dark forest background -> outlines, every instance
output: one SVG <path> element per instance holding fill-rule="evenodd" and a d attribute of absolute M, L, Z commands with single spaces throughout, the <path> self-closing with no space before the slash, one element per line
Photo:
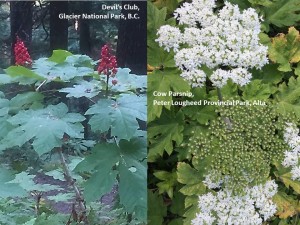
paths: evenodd
<path fill-rule="evenodd" d="M 105 44 L 109 43 L 117 56 L 118 66 L 130 68 L 134 74 L 146 74 L 146 1 L 140 1 L 109 2 L 101 1 L 80 1 L 76 2 L 60 1 L 40 1 L 4 1 L 0 2 L 0 49 L 1 53 L 0 60 L 0 70 L 14 64 L 14 60 L 13 47 L 17 36 L 21 38 L 25 43 L 32 58 L 49 57 L 54 49 L 65 49 L 77 54 L 84 54 L 88 55 L 94 59 L 99 59 L 101 47 Z M 103 14 L 107 12 L 102 10 L 102 4 L 110 5 L 117 4 L 134 4 L 138 5 L 140 9 L 139 14 L 140 20 L 117 20 L 113 19 L 107 20 L 100 19 L 90 20 L 62 20 L 57 16 L 61 13 L 72 14 L 90 13 Z M 124 14 L 131 13 L 136 13 L 136 11 L 122 10 Z M 119 11 L 113 11 L 117 14 L 122 13 Z"/>

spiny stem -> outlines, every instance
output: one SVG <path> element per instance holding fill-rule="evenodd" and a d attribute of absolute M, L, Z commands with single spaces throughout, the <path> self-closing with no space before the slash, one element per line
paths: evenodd
<path fill-rule="evenodd" d="M 68 167 L 64 156 L 62 150 L 62 148 L 59 148 L 58 151 L 60 158 L 61 164 L 62 164 L 65 176 L 65 177 L 67 181 L 72 187 L 74 191 L 79 204 L 80 210 L 83 216 L 83 220 L 85 223 L 87 225 L 89 224 L 86 214 L 86 208 L 83 202 L 85 200 L 80 192 L 80 191 L 71 175 L 71 174 Z"/>
<path fill-rule="evenodd" d="M 228 129 L 231 130 L 232 128 L 232 124 L 229 118 L 227 117 L 223 117 L 223 119 L 225 123 L 226 124 Z M 217 88 L 217 93 L 219 101 L 221 101 L 222 103 L 223 99 L 222 94 L 220 88 Z"/>
<path fill-rule="evenodd" d="M 108 97 L 108 86 L 109 78 L 109 74 L 107 74 L 106 87 L 106 97 Z"/>

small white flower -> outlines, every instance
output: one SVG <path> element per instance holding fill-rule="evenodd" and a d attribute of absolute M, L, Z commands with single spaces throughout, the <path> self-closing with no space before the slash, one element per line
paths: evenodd
<path fill-rule="evenodd" d="M 198 204 L 200 211 L 192 222 L 193 225 L 210 225 L 214 224 L 223 225 L 260 225 L 271 217 L 276 213 L 276 205 L 272 201 L 272 197 L 277 193 L 277 184 L 273 181 L 269 181 L 265 184 L 261 184 L 244 190 L 245 195 L 234 195 L 231 190 L 226 189 L 218 191 L 216 194 L 209 193 L 199 196 Z"/>
<path fill-rule="evenodd" d="M 164 49 L 169 52 L 171 48 L 175 50 L 173 51 L 177 51 L 181 42 L 181 33 L 179 29 L 180 28 L 173 27 L 169 25 L 165 25 L 160 27 L 157 33 L 158 37 L 159 38 L 154 41 L 158 42 L 161 47 L 164 46 Z"/>
<path fill-rule="evenodd" d="M 293 181 L 294 180 L 300 180 L 300 167 L 298 166 L 294 166 L 296 167 L 293 167 L 291 171 Z"/>
<path fill-rule="evenodd" d="M 191 71 L 183 71 L 180 76 L 190 84 L 193 88 L 197 87 L 201 87 L 204 86 L 206 79 L 206 74 L 201 70 L 193 70 Z"/>
<path fill-rule="evenodd" d="M 219 88 L 222 88 L 225 84 L 226 86 L 227 81 L 230 77 L 230 73 L 227 71 L 220 69 L 218 69 L 214 71 L 210 78 L 211 82 L 212 80 L 213 85 Z"/>
<path fill-rule="evenodd" d="M 252 76 L 246 69 L 242 68 L 235 68 L 237 69 L 233 69 L 228 73 L 230 74 L 229 76 L 232 81 L 237 84 L 241 86 L 243 86 L 249 83 L 252 77 Z"/>

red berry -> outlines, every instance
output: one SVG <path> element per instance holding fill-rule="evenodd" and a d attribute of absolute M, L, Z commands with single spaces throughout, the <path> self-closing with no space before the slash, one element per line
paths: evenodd
<path fill-rule="evenodd" d="M 30 56 L 26 47 L 25 46 L 23 41 L 18 37 L 17 36 L 17 40 L 14 46 L 15 62 L 16 65 L 29 66 L 33 65 L 32 64 L 32 60 Z"/>
<path fill-rule="evenodd" d="M 113 81 L 112 79 L 112 84 L 115 85 L 119 82 L 118 81 L 114 79 Z"/>
<path fill-rule="evenodd" d="M 117 70 L 117 64 L 116 57 L 110 53 L 110 49 L 108 45 L 104 45 L 101 50 L 101 60 L 97 69 L 97 70 L 99 74 L 102 73 L 108 76 L 113 76 L 116 74 Z"/>

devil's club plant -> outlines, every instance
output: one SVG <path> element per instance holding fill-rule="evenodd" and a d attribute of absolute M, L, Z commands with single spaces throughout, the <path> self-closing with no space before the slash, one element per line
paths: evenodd
<path fill-rule="evenodd" d="M 11 66 L 5 70 L 6 74 L 1 74 L 0 81 L 4 91 L 13 84 L 17 91 L 0 92 L 0 120 L 1 124 L 0 139 L 0 149 L 8 154 L 15 151 L 27 158 L 32 157 L 35 163 L 30 164 L 30 159 L 26 168 L 14 176 L 13 172 L 1 170 L 4 174 L 0 179 L 3 185 L 0 197 L 24 197 L 29 193 L 34 193 L 36 215 L 24 219 L 22 224 L 37 224 L 41 222 L 57 224 L 85 224 L 96 225 L 105 223 L 99 212 L 95 211 L 99 207 L 99 202 L 102 196 L 117 186 L 118 192 L 119 205 L 122 209 L 120 220 L 129 224 L 143 224 L 146 219 L 146 163 L 145 130 L 138 125 L 146 120 L 146 102 L 144 94 L 146 87 L 145 76 L 130 74 L 130 68 L 117 68 L 116 57 L 111 54 L 107 45 L 102 48 L 100 64 L 85 55 L 74 55 L 67 51 L 55 50 L 50 58 L 41 58 L 32 61 L 22 41 L 18 39 L 15 49 L 17 66 Z M 70 215 L 64 215 L 50 216 L 42 202 L 43 197 L 53 201 L 71 202 L 74 206 Z M 58 185 L 44 184 L 36 184 L 37 179 L 35 171 L 39 170 L 52 178 L 68 182 L 68 186 L 64 189 Z M 58 191 L 57 196 L 47 196 L 46 191 Z M 106 218 L 110 222 L 118 218 Z M 113 81 L 109 82 L 109 77 L 114 77 Z M 11 193 L 7 193 L 7 188 L 11 188 Z M 129 218 L 123 215 L 124 210 Z M 25 68 L 30 65 L 32 69 Z M 52 161 L 52 156 L 56 161 Z M 120 216 L 116 213 L 115 217 Z"/>

